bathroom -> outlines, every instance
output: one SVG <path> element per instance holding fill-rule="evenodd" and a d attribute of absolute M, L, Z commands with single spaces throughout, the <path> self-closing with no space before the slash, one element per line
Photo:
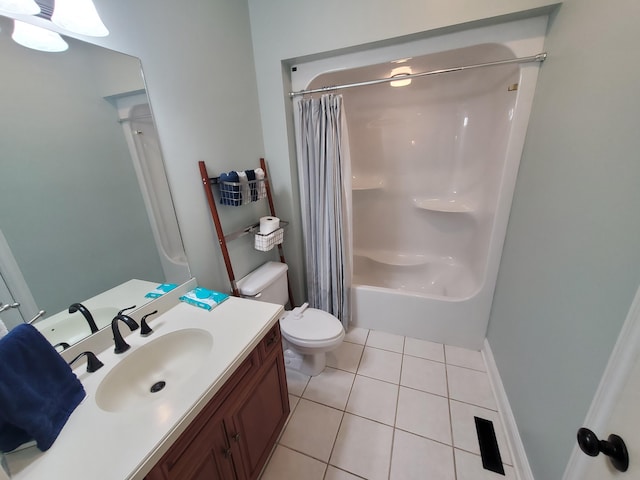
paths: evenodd
<path fill-rule="evenodd" d="M 343 52 L 462 29 L 552 11 L 545 46 L 550 56 L 541 69 L 518 179 L 487 334 L 535 478 L 560 478 L 573 448 L 573 434 L 584 418 L 638 283 L 639 254 L 635 245 L 640 231 L 634 207 L 640 204 L 635 180 L 640 172 L 634 158 L 639 146 L 633 127 L 637 109 L 628 95 L 638 83 L 640 73 L 630 48 L 640 40 L 631 19 L 637 18 L 637 6 L 629 0 L 605 4 L 592 0 L 556 2 L 538 0 L 490 1 L 474 4 L 441 0 L 336 4 L 303 4 L 291 1 L 258 2 L 201 1 L 184 4 L 137 1 L 96 2 L 112 34 L 91 42 L 141 58 L 161 142 L 174 202 L 192 274 L 209 288 L 226 289 L 224 269 L 218 256 L 211 253 L 215 236 L 200 188 L 194 188 L 198 159 L 220 171 L 249 166 L 262 156 L 268 159 L 279 217 L 292 219 L 286 246 L 287 259 L 292 268 L 295 298 L 303 297 L 301 238 L 296 174 L 292 170 L 291 103 L 283 94 L 289 90 L 288 63 L 299 58 L 321 58 L 329 52 Z M 246 272 L 258 264 L 253 257 L 243 267 Z M 183 32 L 198 32 L 197 42 Z"/>

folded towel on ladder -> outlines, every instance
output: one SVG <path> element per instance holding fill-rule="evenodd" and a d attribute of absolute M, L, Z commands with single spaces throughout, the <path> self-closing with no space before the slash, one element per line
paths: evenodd
<path fill-rule="evenodd" d="M 238 173 L 234 171 L 220 174 L 219 180 L 220 184 L 220 203 L 223 205 L 237 206 L 242 204 L 242 200 Z"/>
<path fill-rule="evenodd" d="M 258 188 L 256 180 L 256 174 L 254 170 L 245 170 L 245 173 L 247 176 L 248 181 L 250 189 L 251 201 L 257 201 L 258 199 Z"/>
<path fill-rule="evenodd" d="M 264 180 L 265 176 L 265 172 L 262 168 L 258 168 L 253 172 L 255 172 L 257 183 L 258 194 L 258 198 L 264 198 L 266 195 L 266 189 Z"/>
<path fill-rule="evenodd" d="M 239 179 L 241 195 L 241 204 L 249 203 L 251 201 L 249 185 L 248 181 L 248 177 L 245 171 L 239 171 L 237 172 Z"/>

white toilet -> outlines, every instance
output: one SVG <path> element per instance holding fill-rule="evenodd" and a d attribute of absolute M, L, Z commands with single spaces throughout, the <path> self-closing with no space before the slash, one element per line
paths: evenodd
<path fill-rule="evenodd" d="M 342 324 L 336 317 L 326 312 L 313 308 L 308 308 L 308 303 L 284 313 L 280 320 L 280 328 L 284 340 L 285 356 L 285 365 L 307 375 L 314 376 L 322 372 L 326 365 L 326 353 L 338 347 L 343 341 L 345 334 Z M 287 278 L 286 272 L 288 268 L 286 264 L 277 262 L 268 262 L 263 265 L 238 281 L 238 289 L 243 297 L 276 304 L 285 305 L 288 299 Z"/>

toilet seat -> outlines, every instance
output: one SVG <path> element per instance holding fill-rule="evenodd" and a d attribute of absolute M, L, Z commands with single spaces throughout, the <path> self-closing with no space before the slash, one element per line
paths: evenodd
<path fill-rule="evenodd" d="M 284 316 L 280 318 L 280 325 L 283 336 L 292 343 L 302 347 L 317 348 L 329 347 L 337 341 L 341 341 L 345 334 L 341 323 L 336 317 L 324 311 L 312 308 L 308 308 L 300 315 L 296 315 L 291 312 L 286 312 Z"/>

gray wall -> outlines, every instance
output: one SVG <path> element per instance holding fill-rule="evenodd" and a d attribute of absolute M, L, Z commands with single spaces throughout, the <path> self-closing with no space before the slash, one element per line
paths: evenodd
<path fill-rule="evenodd" d="M 488 337 L 535 476 L 539 479 L 560 479 L 573 446 L 575 433 L 583 421 L 640 280 L 640 214 L 639 162 L 640 142 L 636 119 L 640 108 L 640 69 L 638 59 L 640 4 L 635 0 L 598 1 L 598 0 L 566 1 L 551 24 L 545 46 L 551 55 L 540 71 L 535 101 L 523 156 L 489 326 Z"/>

